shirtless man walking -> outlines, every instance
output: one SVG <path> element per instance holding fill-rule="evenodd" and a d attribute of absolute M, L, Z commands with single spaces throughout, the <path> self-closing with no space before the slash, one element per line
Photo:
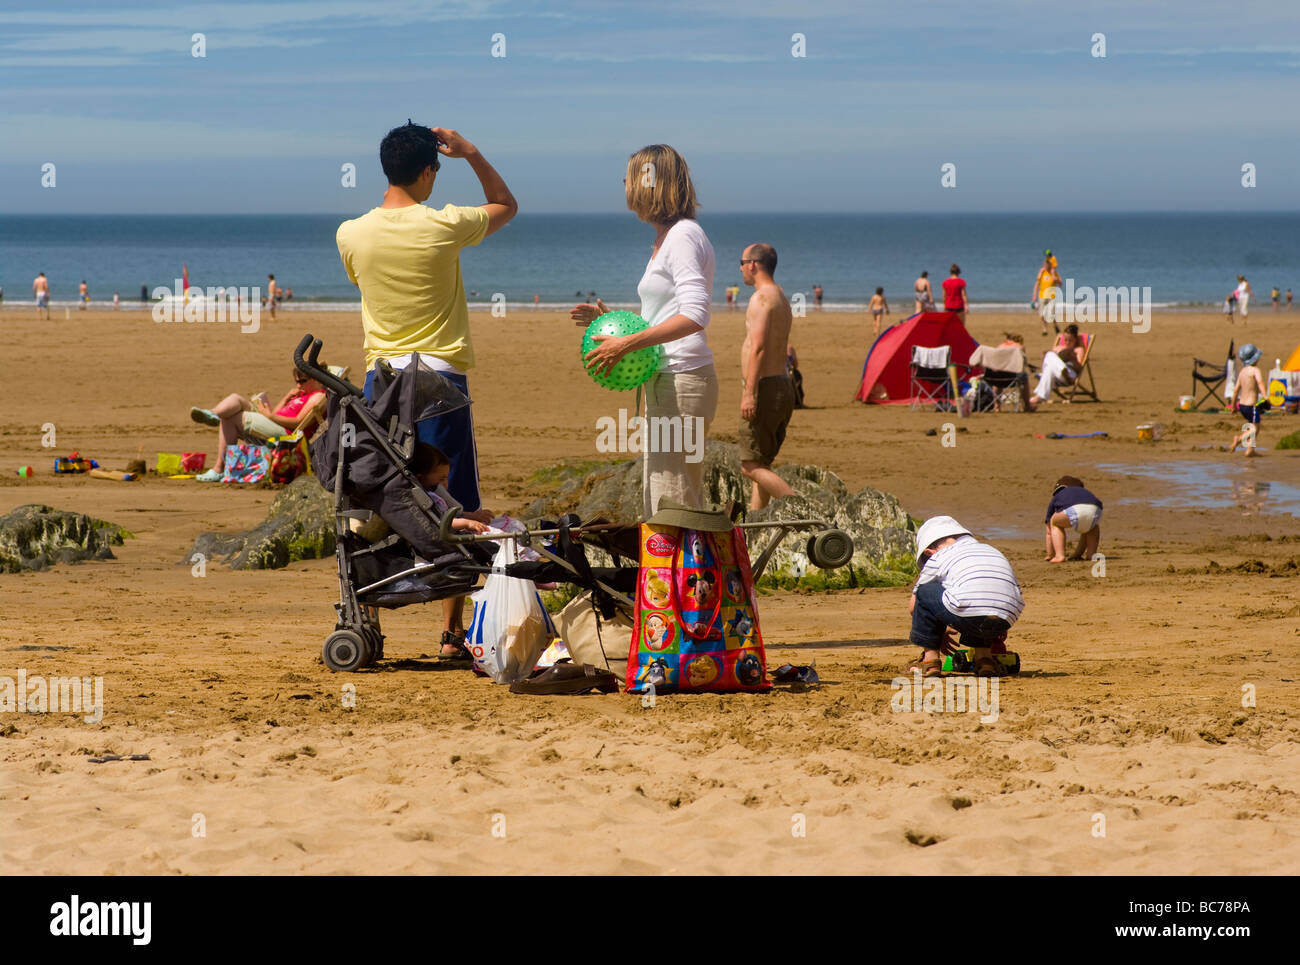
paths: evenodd
<path fill-rule="evenodd" d="M 39 319 L 43 308 L 45 320 L 49 320 L 50 316 L 49 305 L 49 289 L 48 280 L 42 271 L 33 281 L 33 293 L 35 298 L 37 314 Z"/>
<path fill-rule="evenodd" d="M 275 279 L 274 274 L 268 274 L 267 295 L 267 304 L 270 314 L 271 319 L 274 320 L 276 313 L 276 304 L 280 291 Z"/>
<path fill-rule="evenodd" d="M 786 370 L 787 348 L 792 319 L 791 307 L 782 290 L 772 279 L 778 261 L 775 250 L 768 244 L 754 244 L 745 249 L 740 264 L 743 282 L 756 290 L 749 300 L 746 316 L 746 336 L 742 349 L 742 388 L 739 455 L 744 473 L 754 483 L 749 508 L 761 509 L 773 498 L 791 495 L 794 490 L 770 468 L 784 441 L 794 405 L 794 389 Z"/>

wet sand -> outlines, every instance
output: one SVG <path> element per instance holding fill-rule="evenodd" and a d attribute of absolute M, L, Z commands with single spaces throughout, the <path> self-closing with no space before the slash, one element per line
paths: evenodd
<path fill-rule="evenodd" d="M 1229 338 L 1260 344 L 1266 369 L 1300 340 L 1300 316 L 1257 309 L 1245 330 L 1213 314 L 1158 313 L 1148 334 L 1102 324 L 1092 362 L 1102 404 L 1051 405 L 1036 414 L 948 415 L 853 403 L 871 328 L 863 315 L 810 314 L 794 330 L 810 408 L 796 413 L 782 459 L 828 466 L 854 488 L 868 484 L 897 494 L 914 517 L 949 512 L 1007 552 L 1029 604 L 1010 641 L 1026 670 L 1000 684 L 997 722 L 962 713 L 894 713 L 891 684 L 909 658 L 906 588 L 765 596 L 759 613 L 771 663 L 816 661 L 822 686 L 761 696 L 675 695 L 644 709 L 636 697 L 526 698 L 435 662 L 439 607 L 411 607 L 385 615 L 388 661 L 361 675 L 332 675 L 318 659 L 336 601 L 333 560 L 302 562 L 276 572 L 234 573 L 212 565 L 201 579 L 180 563 L 201 530 L 243 530 L 262 520 L 273 493 L 150 478 L 131 485 L 50 474 L 53 456 L 78 450 L 116 468 L 142 452 L 214 450 L 216 432 L 187 421 L 190 405 L 210 405 L 230 391 L 287 390 L 291 349 L 305 330 L 323 337 L 328 361 L 361 367 L 360 320 L 348 313 L 285 312 L 254 335 L 230 325 L 157 325 L 142 313 L 87 312 L 39 323 L 30 309 L 0 310 L 0 513 L 33 501 L 112 520 L 135 533 L 113 560 L 0 578 L 0 674 L 103 675 L 103 722 L 62 714 L 0 716 L 0 869 L 7 873 L 699 872 L 1285 874 L 1300 871 L 1300 673 L 1293 668 L 1300 630 L 1299 452 L 1265 451 L 1254 461 L 1220 452 L 1239 424 L 1233 416 L 1174 412 L 1193 357 L 1222 358 Z M 596 388 L 577 368 L 579 329 L 558 313 L 473 316 L 478 365 L 471 375 L 486 505 L 507 510 L 530 500 L 529 473 L 562 458 L 595 459 L 596 419 L 631 401 Z M 1105 501 L 1104 566 L 1043 564 L 1042 517 L 1054 478 L 1075 473 Z M 723 389 L 713 436 L 735 439 L 741 313 L 721 312 L 709 330 Z M 1024 333 L 1033 357 L 1048 348 L 1033 314 L 973 314 L 971 333 L 994 343 L 1005 328 Z M 1300 427 L 1300 417 L 1266 416 L 1263 445 Z M 1157 420 L 1167 426 L 1163 441 L 1139 443 L 1135 426 Z M 102 753 L 149 754 L 150 761 L 89 763 Z M 1095 432 L 1110 438 L 1050 440 L 1036 434 Z M 926 430 L 958 427 L 952 448 Z M 355 686 L 356 709 L 343 707 L 343 687 Z M 32 481 L 13 475 L 26 462 L 40 472 Z M 57 446 L 40 446 L 52 422 Z"/>

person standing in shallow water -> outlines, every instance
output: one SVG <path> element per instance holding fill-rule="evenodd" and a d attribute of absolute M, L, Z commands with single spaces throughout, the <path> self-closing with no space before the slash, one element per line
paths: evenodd
<path fill-rule="evenodd" d="M 715 265 L 714 249 L 694 216 L 698 202 L 688 166 L 680 154 L 667 144 L 647 145 L 629 157 L 624 182 L 627 207 L 656 231 L 651 256 L 638 286 L 642 317 L 649 323 L 646 329 L 630 336 L 594 336 L 598 344 L 584 359 L 589 369 L 608 371 L 628 352 L 658 344 L 665 346 L 661 369 L 645 383 L 646 417 L 671 420 L 652 425 L 682 425 L 683 437 L 693 439 L 700 455 L 718 404 L 718 381 L 705 331 L 710 321 Z M 649 519 L 665 498 L 696 509 L 704 507 L 703 462 L 687 451 L 669 452 L 646 451 L 643 462 L 643 513 Z M 598 298 L 594 304 L 579 304 L 570 311 L 576 323 L 584 326 L 609 310 Z"/>

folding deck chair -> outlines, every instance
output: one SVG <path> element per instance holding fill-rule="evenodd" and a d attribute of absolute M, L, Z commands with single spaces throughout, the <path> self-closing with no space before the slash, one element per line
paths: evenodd
<path fill-rule="evenodd" d="M 1227 408 L 1226 395 L 1234 364 L 1235 340 L 1230 342 L 1224 365 L 1218 365 L 1193 357 L 1193 398 L 1198 393 L 1198 384 L 1205 386 L 1205 394 L 1192 406 L 1193 410 L 1197 410 L 1211 398 L 1217 400 L 1222 407 Z"/>
<path fill-rule="evenodd" d="M 909 392 L 911 397 L 910 409 L 915 410 L 929 403 L 939 404 L 945 402 L 954 403 L 949 375 L 950 347 L 946 345 L 930 348 L 913 344 L 909 368 L 910 378 Z"/>
<path fill-rule="evenodd" d="M 1018 412 L 1023 411 L 1028 393 L 1028 368 L 1023 349 L 1019 348 L 997 348 L 980 345 L 971 356 L 971 365 L 983 367 L 982 380 L 994 390 L 994 411 L 1007 409 Z"/>
<path fill-rule="evenodd" d="M 1080 338 L 1084 349 L 1078 376 L 1074 382 L 1067 384 L 1058 384 L 1053 387 L 1053 393 L 1065 402 L 1083 401 L 1088 400 L 1100 403 L 1090 366 L 1091 355 L 1097 335 L 1080 333 Z"/>

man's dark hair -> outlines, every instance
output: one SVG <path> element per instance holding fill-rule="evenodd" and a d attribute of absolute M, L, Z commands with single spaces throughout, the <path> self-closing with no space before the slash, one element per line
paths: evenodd
<path fill-rule="evenodd" d="M 1072 323 L 1067 326 L 1065 330 L 1067 334 L 1074 336 L 1079 336 L 1079 331 L 1077 323 Z"/>
<path fill-rule="evenodd" d="M 1057 480 L 1056 487 L 1058 489 L 1064 487 L 1072 487 L 1085 488 L 1083 481 L 1077 477 L 1069 475 L 1064 475 Z"/>
<path fill-rule="evenodd" d="M 960 267 L 955 263 L 950 266 L 950 275 L 955 276 L 959 276 L 961 273 Z"/>
<path fill-rule="evenodd" d="M 436 173 L 440 165 L 437 138 L 430 128 L 416 125 L 408 120 L 407 124 L 390 130 L 380 144 L 380 159 L 382 168 L 389 183 L 399 187 L 405 187 L 413 184 L 427 167 L 432 167 Z"/>
<path fill-rule="evenodd" d="M 774 248 L 764 243 L 757 243 L 749 247 L 748 258 L 752 260 L 767 274 L 774 275 L 778 261 L 777 254 Z"/>

